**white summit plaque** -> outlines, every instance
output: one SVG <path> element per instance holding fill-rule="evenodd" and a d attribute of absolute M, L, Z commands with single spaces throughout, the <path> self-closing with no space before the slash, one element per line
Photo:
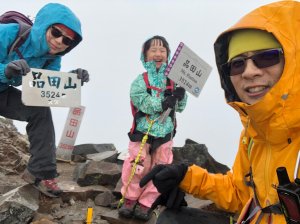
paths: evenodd
<path fill-rule="evenodd" d="M 173 56 L 171 61 L 166 69 L 165 75 L 166 75 L 172 80 L 187 91 L 193 95 L 197 97 L 199 96 L 201 91 L 203 87 L 206 82 L 209 75 L 211 73 L 212 67 L 202 59 L 183 43 L 181 42 Z"/>
<path fill-rule="evenodd" d="M 73 73 L 60 72 L 49 70 L 31 68 L 31 71 L 27 75 L 22 77 L 22 100 L 25 105 L 32 106 L 62 107 L 75 107 L 81 105 L 81 80 L 77 78 L 77 75 Z"/>

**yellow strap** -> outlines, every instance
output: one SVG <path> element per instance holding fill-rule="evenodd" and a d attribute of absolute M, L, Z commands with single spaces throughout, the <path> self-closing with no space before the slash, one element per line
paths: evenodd
<path fill-rule="evenodd" d="M 148 139 L 149 133 L 152 127 L 155 120 L 150 120 L 150 124 L 146 133 L 143 137 L 142 140 L 139 151 L 137 157 L 136 157 L 133 165 L 131 171 L 128 182 L 126 186 L 124 194 L 120 200 L 118 204 L 118 208 L 120 208 L 124 202 L 125 196 L 127 192 L 128 188 L 128 187 L 130 183 L 131 182 L 136 170 L 136 166 L 139 161 L 142 151 L 142 150 Z"/>
<path fill-rule="evenodd" d="M 230 224 L 234 224 L 234 220 L 232 216 L 230 216 Z"/>

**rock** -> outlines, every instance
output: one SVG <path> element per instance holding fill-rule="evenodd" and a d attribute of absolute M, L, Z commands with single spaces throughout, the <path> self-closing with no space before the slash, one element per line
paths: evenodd
<path fill-rule="evenodd" d="M 87 155 L 86 158 L 93 161 L 103 161 L 115 163 L 117 162 L 118 154 L 118 152 L 116 151 L 105 151 L 105 152 L 90 154 Z"/>
<path fill-rule="evenodd" d="M 204 224 L 213 223 L 222 224 L 226 224 L 230 223 L 230 217 L 220 213 L 207 211 L 200 209 L 191 208 L 187 207 L 181 207 L 180 211 L 165 209 L 159 216 L 156 223 L 159 224 L 174 224 L 191 223 Z"/>
<path fill-rule="evenodd" d="M 81 164 L 79 168 L 75 170 L 74 177 L 74 181 L 76 181 L 80 186 L 97 185 L 109 185 L 115 188 L 116 185 L 121 176 L 121 172 L 120 168 L 116 163 L 112 163 L 103 161 L 89 161 L 82 166 Z"/>
<path fill-rule="evenodd" d="M 116 198 L 115 197 L 112 193 L 113 192 L 106 191 L 108 192 L 104 192 L 96 196 L 95 201 L 94 199 L 95 205 L 107 207 L 112 207 L 111 205 L 116 202 Z"/>
<path fill-rule="evenodd" d="M 111 191 L 107 187 L 99 185 L 95 186 L 96 185 L 88 186 L 79 186 L 76 182 L 72 181 L 61 181 L 58 183 L 59 187 L 63 190 L 61 197 L 64 202 L 72 203 L 74 203 L 69 201 L 71 200 L 75 200 L 86 201 L 90 199 L 94 200 L 97 195 L 101 193 Z"/>
<path fill-rule="evenodd" d="M 18 174 L 22 172 L 26 167 L 26 165 L 29 159 L 28 150 L 29 152 L 29 144 L 27 136 L 19 133 L 16 128 L 13 124 L 12 120 L 0 117 L 0 140 L 1 138 L 0 145 L 0 172 L 4 174 Z"/>
<path fill-rule="evenodd" d="M 48 214 L 36 213 L 33 219 L 31 224 L 54 224 L 57 223 L 53 221 L 54 218 L 50 215 Z"/>
<path fill-rule="evenodd" d="M 46 218 L 42 218 L 42 219 L 37 220 L 33 222 L 30 223 L 32 224 L 57 224 L 57 222 L 54 222 Z"/>
<path fill-rule="evenodd" d="M 8 192 L 0 197 L 0 223 L 7 224 L 11 224 L 28 223 L 33 217 L 39 206 L 38 207 L 39 202 L 38 197 L 39 193 L 36 189 L 29 185 L 25 185 Z"/>
<path fill-rule="evenodd" d="M 116 149 L 114 145 L 112 144 L 82 144 L 74 146 L 74 149 L 72 153 L 74 155 L 86 155 L 95 153 L 99 153 L 107 151 L 116 151 Z"/>
<path fill-rule="evenodd" d="M 131 219 L 120 217 L 117 210 L 111 210 L 101 215 L 101 218 L 108 221 L 111 224 L 152 224 L 156 223 L 156 218 L 154 214 L 153 213 L 153 217 L 148 221 L 147 222 L 132 218 Z"/>
<path fill-rule="evenodd" d="M 204 144 L 200 144 L 192 140 L 188 139 L 187 139 L 184 146 L 182 147 L 173 147 L 174 163 L 185 162 L 187 162 L 189 165 L 194 164 L 206 169 L 210 172 L 213 173 L 220 173 L 224 174 L 231 169 L 228 168 L 228 167 L 216 161 L 215 160 L 208 152 L 207 148 Z"/>

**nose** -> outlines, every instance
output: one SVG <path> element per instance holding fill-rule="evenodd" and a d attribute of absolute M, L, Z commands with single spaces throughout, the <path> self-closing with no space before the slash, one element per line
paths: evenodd
<path fill-rule="evenodd" d="M 243 73 L 242 72 L 242 77 L 245 79 L 253 79 L 257 77 L 257 76 L 261 76 L 263 73 L 262 69 L 261 69 L 257 67 L 252 59 L 247 59 L 245 62 L 245 69 Z"/>
<path fill-rule="evenodd" d="M 63 42 L 62 43 L 63 39 L 63 36 L 59 36 L 61 37 L 54 38 L 57 43 L 62 44 Z"/>
<path fill-rule="evenodd" d="M 154 54 L 156 56 L 161 56 L 162 54 L 162 52 L 160 50 L 156 50 Z"/>

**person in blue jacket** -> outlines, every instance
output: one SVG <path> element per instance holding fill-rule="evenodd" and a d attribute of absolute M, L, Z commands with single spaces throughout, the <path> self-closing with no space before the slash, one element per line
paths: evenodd
<path fill-rule="evenodd" d="M 22 85 L 22 76 L 26 75 L 30 70 L 30 68 L 41 68 L 51 70 L 59 71 L 61 67 L 61 60 L 64 55 L 69 52 L 82 41 L 81 24 L 76 15 L 67 7 L 61 4 L 53 3 L 49 3 L 40 9 L 35 18 L 35 20 L 28 36 L 23 44 L 18 48 L 19 52 L 15 51 L 8 55 L 10 47 L 17 37 L 20 25 L 16 23 L 0 24 L 0 115 L 10 119 L 28 122 L 26 129 L 30 145 L 30 158 L 27 167 L 22 175 L 23 179 L 37 188 L 43 193 L 51 197 L 56 197 L 62 192 L 55 179 L 58 175 L 57 171 L 56 162 L 55 132 L 52 119 L 51 111 L 49 107 L 39 107 L 25 106 L 21 100 L 21 91 L 15 87 Z M 80 69 L 72 70 L 83 83 L 89 81 L 89 74 L 87 70 Z"/>

